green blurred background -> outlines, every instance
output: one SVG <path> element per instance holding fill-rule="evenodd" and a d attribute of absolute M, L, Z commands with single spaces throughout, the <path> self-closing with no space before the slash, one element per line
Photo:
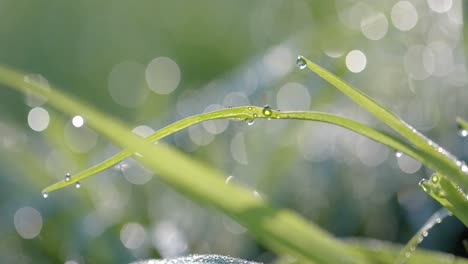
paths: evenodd
<path fill-rule="evenodd" d="M 268 104 L 280 110 L 315 110 L 341 114 L 381 129 L 389 130 L 350 100 L 310 72 L 298 70 L 295 66 L 296 55 L 301 54 L 329 69 L 379 101 L 421 131 L 464 160 L 468 159 L 468 142 L 457 133 L 455 116 L 468 117 L 468 96 L 463 37 L 462 0 L 369 1 L 341 0 L 331 1 L 119 1 L 62 1 L 0 0 L 0 63 L 28 72 L 25 81 L 55 84 L 68 93 L 129 124 L 137 134 L 144 136 L 172 122 L 191 115 L 231 106 Z M 82 183 L 80 189 L 70 188 L 51 193 L 48 199 L 41 198 L 40 190 L 47 185 L 102 161 L 120 150 L 86 126 L 86 118 L 66 116 L 49 107 L 45 98 L 25 96 L 1 86 L 0 96 L 0 263 L 125 263 L 138 259 L 179 256 L 194 253 L 222 254 L 270 263 L 277 255 L 260 246 L 244 228 L 212 208 L 195 204 L 172 190 L 158 179 L 158 173 L 149 172 L 131 158 Z M 432 172 L 407 156 L 397 158 L 393 151 L 353 133 L 325 124 L 294 121 L 276 121 L 258 120 L 251 126 L 242 121 L 224 120 L 203 123 L 164 139 L 192 156 L 225 172 L 230 181 L 246 186 L 277 206 L 290 208 L 339 237 L 362 237 L 405 243 L 440 205 L 429 198 L 418 186 L 418 181 Z M 433 229 L 420 246 L 466 256 L 463 241 L 468 238 L 466 228 L 453 216 Z"/>

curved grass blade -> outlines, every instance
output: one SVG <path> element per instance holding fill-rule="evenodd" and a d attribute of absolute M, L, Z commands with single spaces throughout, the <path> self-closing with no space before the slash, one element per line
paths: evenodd
<path fill-rule="evenodd" d="M 446 176 L 440 173 L 434 173 L 429 180 L 424 179 L 420 181 L 420 185 L 426 193 L 427 193 L 436 200 L 443 206 L 449 210 L 455 215 L 468 227 L 468 222 L 467 195 L 460 187 L 456 185 Z"/>
<path fill-rule="evenodd" d="M 457 117 L 456 120 L 458 125 L 463 129 L 468 130 L 468 122 L 465 120 L 459 117 Z"/>
<path fill-rule="evenodd" d="M 146 138 L 145 141 L 152 142 L 159 140 L 167 136 L 197 123 L 208 120 L 219 119 L 238 118 L 242 119 L 257 118 L 288 119 L 292 119 L 314 121 L 324 122 L 340 126 L 353 131 L 409 155 L 422 162 L 427 163 L 433 162 L 434 158 L 419 151 L 400 139 L 389 134 L 371 128 L 358 122 L 342 117 L 330 114 L 318 112 L 281 112 L 273 109 L 249 106 L 219 110 L 192 116 L 176 122 L 161 129 Z M 81 181 L 116 164 L 125 158 L 132 155 L 132 151 L 126 149 L 98 164 L 75 175 L 66 181 L 62 180 L 47 187 L 42 191 L 48 193 L 73 184 L 75 182 Z"/>
<path fill-rule="evenodd" d="M 265 201 L 254 196 L 252 192 L 234 184 L 225 184 L 223 175 L 217 171 L 164 144 L 151 144 L 147 142 L 130 132 L 127 126 L 68 96 L 51 87 L 50 92 L 43 91 L 41 86 L 36 84 L 28 84 L 23 81 L 23 75 L 0 65 L 0 83 L 24 92 L 28 91 L 47 96 L 49 103 L 59 110 L 70 115 L 81 114 L 87 118 L 87 123 L 97 131 L 118 145 L 131 151 L 140 153 L 142 162 L 149 168 L 159 172 L 160 178 L 176 190 L 196 201 L 210 205 L 222 211 L 236 220 L 247 228 L 262 243 L 277 253 L 293 255 L 311 262 L 326 263 L 369 263 L 364 255 L 354 250 L 350 250 L 346 245 L 290 210 L 278 209 L 271 206 Z"/>
<path fill-rule="evenodd" d="M 306 67 L 337 88 L 368 111 L 380 119 L 400 134 L 406 138 L 418 148 L 437 158 L 433 162 L 430 167 L 435 170 L 449 176 L 465 188 L 468 188 L 468 171 L 461 171 L 461 162 L 454 156 L 431 140 L 426 137 L 410 125 L 385 108 L 367 95 L 350 85 L 340 78 L 318 65 L 299 55 L 297 62 L 301 69 Z"/>
<path fill-rule="evenodd" d="M 447 208 L 443 207 L 434 213 L 419 230 L 410 240 L 406 245 L 401 251 L 399 255 L 395 261 L 395 264 L 403 264 L 407 262 L 418 246 L 428 234 L 429 230 L 433 228 L 436 224 L 440 224 L 444 218 L 453 215 Z"/>

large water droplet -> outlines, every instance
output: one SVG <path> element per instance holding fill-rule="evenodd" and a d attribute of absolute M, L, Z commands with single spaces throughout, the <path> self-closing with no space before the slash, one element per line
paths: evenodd
<path fill-rule="evenodd" d="M 272 115 L 272 111 L 270 106 L 269 105 L 265 105 L 262 111 L 263 115 L 267 116 L 265 117 L 270 117 Z"/>
<path fill-rule="evenodd" d="M 68 182 L 71 180 L 71 174 L 70 173 L 66 173 L 65 177 L 65 181 Z"/>
<path fill-rule="evenodd" d="M 459 130 L 459 135 L 462 137 L 467 137 L 468 135 L 468 130 L 464 129 L 460 129 L 462 130 Z"/>
<path fill-rule="evenodd" d="M 251 126 L 252 125 L 255 123 L 255 119 L 247 119 L 245 120 L 247 124 L 247 125 Z"/>
<path fill-rule="evenodd" d="M 305 69 L 307 66 L 306 59 L 305 61 L 304 57 L 300 56 L 298 56 L 296 62 L 297 67 L 299 67 L 299 69 Z"/>
<path fill-rule="evenodd" d="M 75 188 L 79 189 L 81 186 L 80 182 L 76 182 L 75 184 Z"/>
<path fill-rule="evenodd" d="M 45 193 L 42 193 L 43 198 L 48 198 L 48 193 L 44 192 Z"/>
<path fill-rule="evenodd" d="M 399 151 L 396 151 L 395 154 L 396 158 L 401 158 L 403 156 L 403 152 Z"/>

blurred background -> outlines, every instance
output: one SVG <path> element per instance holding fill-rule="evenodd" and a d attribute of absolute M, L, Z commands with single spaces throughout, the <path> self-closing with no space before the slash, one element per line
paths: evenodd
<path fill-rule="evenodd" d="M 468 95 L 463 36 L 462 0 L 367 1 L 349 0 L 323 1 L 214 1 L 66 1 L 0 0 L 0 63 L 28 72 L 25 81 L 57 85 L 65 92 L 130 125 L 138 135 L 146 136 L 172 122 L 191 115 L 232 106 L 267 104 L 279 110 L 312 110 L 336 113 L 384 130 L 389 129 L 338 91 L 309 71 L 300 71 L 295 65 L 296 55 L 301 54 L 325 67 L 371 96 L 462 159 L 468 160 L 468 139 L 461 137 L 455 122 L 456 116 L 468 118 Z M 78 189 L 72 187 L 55 192 L 43 199 L 40 192 L 42 188 L 64 177 L 67 172 L 76 173 L 117 153 L 119 149 L 86 125 L 86 117 L 63 115 L 49 106 L 46 99 L 25 95 L 0 87 L 0 263 L 125 263 L 139 259 L 180 256 L 195 253 L 220 254 L 271 263 L 277 256 L 256 242 L 243 227 L 209 206 L 200 206 L 181 196 L 159 180 L 157 172 L 151 172 L 132 159 L 127 159 L 108 170 L 82 182 Z M 421 190 L 417 183 L 432 172 L 418 162 L 351 132 L 326 124 L 297 121 L 276 121 L 258 120 L 250 126 L 242 120 L 208 121 L 163 139 L 199 160 L 223 171 L 229 183 L 234 182 L 248 187 L 276 206 L 290 208 L 339 237 L 372 238 L 404 244 L 440 206 Z M 468 256 L 462 242 L 468 238 L 467 229 L 452 216 L 436 227 L 422 243 L 422 247 Z"/>

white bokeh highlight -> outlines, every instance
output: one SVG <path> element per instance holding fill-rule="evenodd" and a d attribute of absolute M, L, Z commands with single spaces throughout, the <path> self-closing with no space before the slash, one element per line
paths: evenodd
<path fill-rule="evenodd" d="M 48 111 L 41 107 L 35 107 L 30 110 L 28 114 L 28 124 L 31 129 L 35 131 L 40 132 L 44 130 L 48 127 L 50 121 L 50 117 Z"/>
<path fill-rule="evenodd" d="M 403 31 L 408 31 L 414 28 L 418 21 L 418 14 L 416 9 L 412 3 L 408 1 L 398 1 L 392 8 L 391 13 L 391 17 L 392 23 L 398 30 Z"/>
<path fill-rule="evenodd" d="M 40 234 L 42 228 L 43 222 L 41 214 L 34 208 L 30 207 L 22 207 L 15 212 L 14 219 L 14 224 L 17 232 L 22 238 L 27 239 L 32 239 L 36 237 Z"/>
<path fill-rule="evenodd" d="M 178 86 L 181 78 L 181 73 L 179 67 L 176 62 L 171 59 L 167 57 L 159 57 L 152 60 L 147 66 L 145 72 L 145 77 L 149 87 L 152 91 L 158 94 L 165 95 L 172 93 Z"/>
<path fill-rule="evenodd" d="M 345 62 L 348 69 L 350 71 L 354 73 L 359 73 L 363 71 L 366 67 L 367 63 L 367 59 L 366 56 L 362 51 L 358 50 L 351 50 L 346 56 Z"/>

